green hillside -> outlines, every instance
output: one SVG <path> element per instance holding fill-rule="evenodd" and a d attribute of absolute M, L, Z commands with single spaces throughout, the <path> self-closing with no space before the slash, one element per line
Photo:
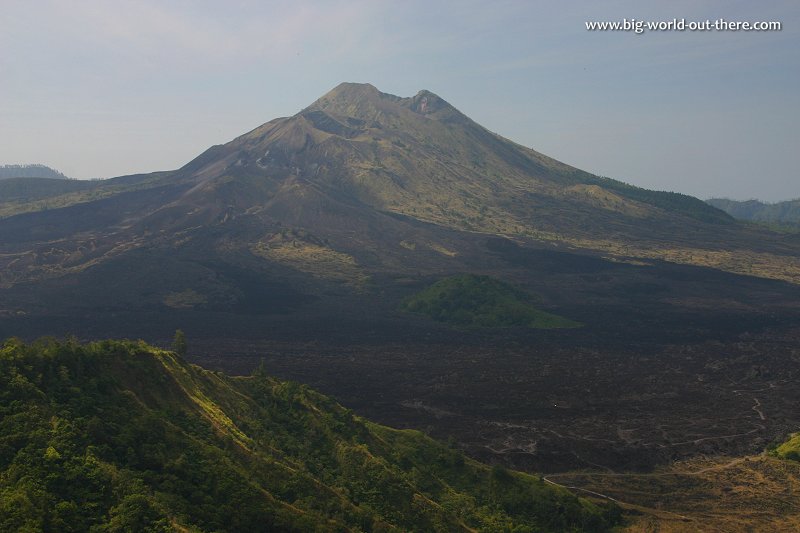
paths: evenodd
<path fill-rule="evenodd" d="M 779 457 L 786 459 L 792 459 L 790 460 L 800 461 L 800 433 L 795 433 L 787 441 L 781 444 L 774 449 L 773 453 Z"/>
<path fill-rule="evenodd" d="M 520 531 L 606 531 L 617 508 L 602 508 L 549 485 L 534 476 L 481 465 L 415 431 L 398 431 L 367 422 L 324 396 L 298 384 L 278 381 L 259 373 L 250 377 L 230 377 L 185 363 L 175 354 L 134 341 L 106 341 L 87 344 L 42 340 L 30 345 L 11 339 L 0 350 L 0 531 Z"/>
<path fill-rule="evenodd" d="M 402 310 L 424 315 L 438 321 L 466 327 L 504 327 L 515 326 L 545 329 L 576 327 L 580 324 L 565 318 L 538 310 L 530 304 L 530 296 L 508 284 L 488 276 L 466 274 L 449 277 L 441 280 L 403 302 Z"/>

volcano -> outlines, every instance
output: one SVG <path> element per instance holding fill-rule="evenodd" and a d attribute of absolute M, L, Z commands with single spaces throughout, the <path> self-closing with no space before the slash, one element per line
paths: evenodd
<path fill-rule="evenodd" d="M 343 83 L 293 117 L 275 119 L 224 145 L 212 147 L 179 170 L 105 180 L 68 190 L 18 183 L 0 183 L 0 234 L 2 250 L 0 284 L 4 289 L 61 279 L 68 285 L 109 263 L 134 262 L 137 256 L 163 255 L 152 274 L 160 279 L 149 293 L 114 290 L 113 298 L 127 307 L 170 301 L 177 307 L 229 307 L 247 297 L 226 289 L 215 271 L 202 265 L 219 259 L 227 263 L 260 262 L 263 269 L 285 270 L 358 288 L 377 273 L 400 274 L 481 267 L 479 236 L 500 238 L 511 246 L 545 245 L 567 251 L 578 250 L 618 258 L 658 259 L 795 282 L 800 278 L 795 246 L 776 235 L 737 224 L 729 215 L 687 195 L 646 190 L 578 170 L 486 130 L 435 94 L 425 90 L 408 99 L 386 94 L 367 84 Z M 158 287 L 179 281 L 188 287 L 162 295 Z M 203 261 L 185 258 L 188 249 L 202 249 Z M 207 282 L 204 291 L 189 286 L 198 275 Z M 148 275 L 144 266 L 130 273 L 144 283 Z M 35 311 L 23 304 L 4 313 Z"/>
<path fill-rule="evenodd" d="M 723 280 L 728 273 L 795 284 L 800 280 L 797 243 L 776 233 L 743 224 L 697 198 L 675 193 L 650 191 L 584 172 L 489 132 L 430 90 L 405 98 L 383 93 L 369 84 L 343 83 L 292 117 L 275 119 L 223 145 L 213 146 L 179 170 L 101 180 L 67 190 L 40 182 L 26 189 L 24 181 L 0 182 L 0 290 L 3 316 L 13 321 L 41 317 L 62 318 L 114 313 L 182 313 L 192 311 L 257 316 L 305 313 L 314 317 L 341 313 L 325 303 L 341 302 L 357 308 L 388 297 L 391 304 L 376 314 L 395 317 L 398 302 L 408 290 L 450 273 L 492 274 L 534 290 L 554 310 L 586 289 L 586 274 L 637 266 L 627 280 L 647 277 L 664 265 L 700 268 Z M 618 287 L 594 286 L 591 291 L 618 291 Z M 576 275 L 566 282 L 558 276 Z"/>
<path fill-rule="evenodd" d="M 404 98 L 382 93 L 371 85 L 344 83 L 291 117 L 273 120 L 223 145 L 212 147 L 178 170 L 86 182 L 18 178 L 0 181 L 0 336 L 74 335 L 82 339 L 128 337 L 165 345 L 178 327 L 186 332 L 191 360 L 213 369 L 249 374 L 263 359 L 272 374 L 312 385 L 366 416 L 392 426 L 426 428 L 436 437 L 454 437 L 470 455 L 527 470 L 558 471 L 598 464 L 625 469 L 646 468 L 697 453 L 697 441 L 706 453 L 754 453 L 796 425 L 794 366 L 800 310 L 800 243 L 798 236 L 739 221 L 695 198 L 677 193 L 650 191 L 584 172 L 492 133 L 429 90 Z M 767 417 L 744 390 L 757 391 Z"/>

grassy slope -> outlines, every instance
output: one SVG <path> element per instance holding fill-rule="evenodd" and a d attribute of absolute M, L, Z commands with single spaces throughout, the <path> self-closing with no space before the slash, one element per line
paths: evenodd
<path fill-rule="evenodd" d="M 800 480 L 800 463 L 784 460 L 763 454 L 758 456 L 697 458 L 672 464 L 646 473 L 575 472 L 549 476 L 554 482 L 604 494 L 614 498 L 623 509 L 630 511 L 624 531 L 628 533 L 694 533 L 699 531 L 740 532 L 794 532 L 800 529 L 800 494 L 796 489 Z"/>
<path fill-rule="evenodd" d="M 800 493 L 794 489 L 800 482 L 800 433 L 795 433 L 784 443 L 771 446 L 761 455 L 738 457 L 698 457 L 659 468 L 651 472 L 624 473 L 610 472 L 569 472 L 547 476 L 551 482 L 612 497 L 623 510 L 628 511 L 623 530 L 628 533 L 640 533 L 657 531 L 665 533 L 686 533 L 700 531 L 748 532 L 753 531 L 798 531 L 800 527 Z"/>
<path fill-rule="evenodd" d="M 0 530 L 51 531 L 361 531 L 570 531 L 607 529 L 608 512 L 532 476 L 481 465 L 415 431 L 397 431 L 364 421 L 328 398 L 300 385 L 278 381 L 262 375 L 234 378 L 186 364 L 174 354 L 141 343 L 104 341 L 87 345 L 42 341 L 30 346 L 11 339 L 0 351 Z"/>
<path fill-rule="evenodd" d="M 545 329 L 576 327 L 580 324 L 565 318 L 538 310 L 529 303 L 531 298 L 524 293 L 505 283 L 487 276 L 464 274 L 443 279 L 405 301 L 402 306 L 403 310 L 424 315 L 439 321 L 466 327 L 504 327 L 515 326 Z"/>

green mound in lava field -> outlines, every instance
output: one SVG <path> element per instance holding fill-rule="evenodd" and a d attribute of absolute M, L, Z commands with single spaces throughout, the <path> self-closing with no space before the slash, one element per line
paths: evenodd
<path fill-rule="evenodd" d="M 487 276 L 464 274 L 449 277 L 441 280 L 403 302 L 401 307 L 403 310 L 424 315 L 438 321 L 462 327 L 509 327 L 513 326 L 546 329 L 579 327 L 580 323 L 539 310 L 531 305 L 531 296 L 506 283 Z"/>

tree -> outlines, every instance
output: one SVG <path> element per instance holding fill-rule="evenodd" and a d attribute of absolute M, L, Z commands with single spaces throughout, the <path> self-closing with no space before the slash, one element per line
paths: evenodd
<path fill-rule="evenodd" d="M 255 376 L 261 377 L 265 377 L 269 374 L 267 374 L 266 365 L 265 359 L 262 357 L 260 361 L 260 363 L 257 368 L 253 370 L 252 375 Z"/>
<path fill-rule="evenodd" d="M 188 348 L 186 337 L 183 331 L 179 329 L 176 329 L 172 345 L 172 350 L 181 356 L 185 356 L 187 354 Z"/>

